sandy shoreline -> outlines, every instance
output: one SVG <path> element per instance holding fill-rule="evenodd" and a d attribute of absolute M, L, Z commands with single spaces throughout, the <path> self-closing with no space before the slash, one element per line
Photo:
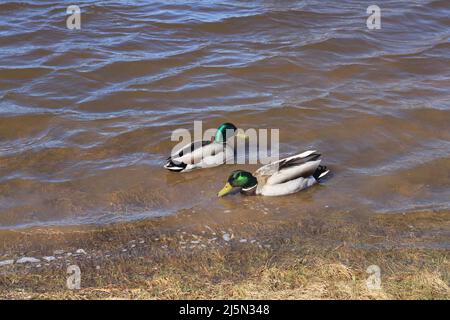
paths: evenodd
<path fill-rule="evenodd" d="M 369 215 L 352 224 L 353 217 L 348 214 L 335 214 L 325 221 L 309 215 L 294 222 L 282 222 L 267 218 L 256 221 L 244 218 L 227 222 L 214 223 L 207 220 L 207 213 L 193 215 L 189 210 L 178 215 L 149 221 L 99 226 L 52 228 L 40 228 L 0 232 L 0 261 L 14 260 L 12 264 L 0 266 L 0 297 L 5 299 L 56 298 L 82 299 L 89 298 L 133 298 L 154 299 L 209 298 L 328 299 L 386 299 L 395 298 L 450 299 L 450 257 L 448 245 L 448 235 L 450 228 L 450 212 L 428 212 L 388 215 Z M 81 271 L 81 290 L 69 290 L 66 286 L 68 265 L 78 265 Z M 371 265 L 378 265 L 381 271 L 381 289 L 367 288 L 367 268 Z M 17 263 L 23 257 L 32 257 L 40 261 Z M 205 223 L 199 224 L 198 220 L 203 214 Z"/>

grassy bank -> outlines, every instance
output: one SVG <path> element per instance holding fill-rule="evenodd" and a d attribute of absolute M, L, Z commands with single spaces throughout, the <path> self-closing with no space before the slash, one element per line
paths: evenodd
<path fill-rule="evenodd" d="M 230 224 L 191 224 L 188 215 L 148 222 L 121 224 L 105 227 L 64 228 L 52 228 L 1 232 L 1 260 L 32 256 L 38 258 L 41 262 L 9 265 L 0 267 L 0 297 L 6 299 L 14 298 L 25 299 L 35 298 L 54 299 L 126 298 L 141 299 L 217 299 L 221 298 L 284 299 L 450 299 L 450 268 L 449 251 L 442 243 L 448 242 L 450 216 L 449 212 L 427 212 L 407 215 L 380 215 L 367 217 L 356 224 L 350 223 L 353 219 L 346 215 L 337 215 L 325 221 L 308 216 L 293 223 L 262 221 L 241 221 Z M 66 289 L 67 265 L 77 264 L 81 270 L 81 290 Z M 381 289 L 368 289 L 366 282 L 369 275 L 366 271 L 371 264 L 381 268 Z M 55 260 L 47 262 L 42 257 L 53 255 Z M 76 253 L 81 248 L 86 252 Z"/>

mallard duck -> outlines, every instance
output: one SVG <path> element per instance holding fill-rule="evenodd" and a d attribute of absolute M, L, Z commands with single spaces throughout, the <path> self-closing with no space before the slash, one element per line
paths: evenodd
<path fill-rule="evenodd" d="M 231 192 L 232 188 L 239 188 L 242 194 L 248 195 L 279 196 L 295 193 L 311 186 L 319 182 L 323 177 L 329 173 L 327 167 L 320 165 L 320 154 L 311 150 L 270 163 L 260 168 L 252 174 L 246 171 L 240 170 L 233 171 L 229 177 L 225 186 L 219 191 L 218 196 L 221 197 Z"/>
<path fill-rule="evenodd" d="M 226 142 L 235 135 L 245 137 L 245 134 L 237 134 L 237 130 L 236 126 L 230 123 L 223 123 L 218 128 L 213 141 L 196 141 L 177 150 L 168 158 L 164 168 L 176 172 L 185 172 L 200 168 L 206 168 L 218 166 L 234 158 L 234 149 Z"/>

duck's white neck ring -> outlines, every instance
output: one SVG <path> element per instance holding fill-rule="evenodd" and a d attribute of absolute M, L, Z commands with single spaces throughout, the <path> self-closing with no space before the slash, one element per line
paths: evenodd
<path fill-rule="evenodd" d="M 257 187 L 257 184 L 254 185 L 254 186 L 247 188 L 242 188 L 242 191 L 247 192 L 252 190 Z"/>

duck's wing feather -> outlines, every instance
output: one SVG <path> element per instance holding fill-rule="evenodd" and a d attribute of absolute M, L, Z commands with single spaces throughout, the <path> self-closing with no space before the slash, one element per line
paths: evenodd
<path fill-rule="evenodd" d="M 302 153 L 272 162 L 262 167 L 255 171 L 255 174 L 261 176 L 270 176 L 276 173 L 285 168 L 287 168 L 305 163 L 309 161 L 316 160 L 321 156 L 314 150 L 310 150 Z"/>
<path fill-rule="evenodd" d="M 195 167 L 205 168 L 214 167 L 228 162 L 234 160 L 234 151 L 230 146 L 226 145 L 221 145 L 215 144 L 208 150 L 203 150 L 203 152 L 210 154 L 202 158 L 199 162 L 195 163 Z"/>
<path fill-rule="evenodd" d="M 301 177 L 308 177 L 312 175 L 320 164 L 320 160 L 318 160 L 320 154 L 313 150 L 312 150 L 279 160 L 259 168 L 254 174 L 258 181 L 264 181 L 265 184 L 277 184 Z"/>
<path fill-rule="evenodd" d="M 197 149 L 207 145 L 211 143 L 211 141 L 207 141 L 197 140 L 174 151 L 173 151 L 171 155 L 167 160 L 172 160 L 175 158 L 179 158 L 186 154 L 191 153 Z"/>
<path fill-rule="evenodd" d="M 222 144 L 213 143 L 209 141 L 195 141 L 189 145 L 180 149 L 172 154 L 168 161 L 172 161 L 176 163 L 193 164 L 199 163 L 201 161 L 206 157 L 210 157 L 222 152 L 224 148 Z"/>
<path fill-rule="evenodd" d="M 274 174 L 268 178 L 266 184 L 269 185 L 274 185 L 284 183 L 291 180 L 301 178 L 308 178 L 312 176 L 320 164 L 321 160 L 315 160 L 309 161 L 298 165 L 283 169 Z"/>

